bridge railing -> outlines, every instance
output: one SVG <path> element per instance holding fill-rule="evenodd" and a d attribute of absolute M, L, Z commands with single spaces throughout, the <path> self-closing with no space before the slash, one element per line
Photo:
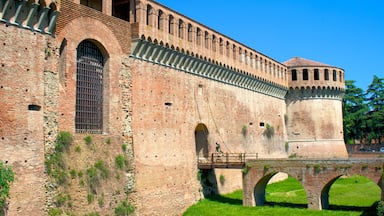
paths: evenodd
<path fill-rule="evenodd" d="M 258 153 L 213 153 L 208 157 L 198 157 L 198 167 L 201 169 L 223 168 L 243 168 L 245 164 L 246 160 L 253 160 L 258 159 Z"/>

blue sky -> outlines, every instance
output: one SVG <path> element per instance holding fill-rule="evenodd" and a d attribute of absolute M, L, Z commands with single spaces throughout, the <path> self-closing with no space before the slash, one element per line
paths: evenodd
<path fill-rule="evenodd" d="M 283 62 L 293 57 L 298 56 L 345 69 L 345 79 L 355 80 L 357 86 L 365 90 L 372 81 L 374 74 L 384 79 L 384 0 L 257 0 L 239 0 L 235 1 L 219 0 L 158 0 L 158 2 L 221 33 L 258 51 L 278 61 Z"/>

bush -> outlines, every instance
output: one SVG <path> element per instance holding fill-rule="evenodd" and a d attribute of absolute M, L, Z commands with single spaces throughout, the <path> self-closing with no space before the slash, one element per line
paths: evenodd
<path fill-rule="evenodd" d="M 126 152 L 127 148 L 127 144 L 122 144 L 122 148 L 123 152 Z"/>
<path fill-rule="evenodd" d="M 263 135 L 270 139 L 270 138 L 274 136 L 274 127 L 268 124 L 266 124 L 266 127 L 263 133 Z"/>
<path fill-rule="evenodd" d="M 5 165 L 1 160 L 0 163 L 0 214 L 2 209 L 6 206 L 6 199 L 10 197 L 9 196 L 10 185 L 15 179 L 15 175 L 10 166 Z"/>
<path fill-rule="evenodd" d="M 115 164 L 117 168 L 122 169 L 126 166 L 128 165 L 128 160 L 122 155 L 120 154 L 116 156 L 115 160 Z"/>
<path fill-rule="evenodd" d="M 87 135 L 84 139 L 85 143 L 88 145 L 90 145 L 92 142 L 92 137 L 89 135 Z"/>
<path fill-rule="evenodd" d="M 129 215 L 134 212 L 134 207 L 126 201 L 122 201 L 115 209 L 115 216 L 124 216 Z"/>
<path fill-rule="evenodd" d="M 69 147 L 72 143 L 73 142 L 73 138 L 71 134 L 69 132 L 63 131 L 61 133 L 60 131 L 56 140 L 55 147 L 55 151 L 57 152 L 61 152 L 68 151 Z"/>
<path fill-rule="evenodd" d="M 63 212 L 62 209 L 56 208 L 51 208 L 50 210 L 49 208 L 48 215 L 51 216 L 61 216 Z"/>

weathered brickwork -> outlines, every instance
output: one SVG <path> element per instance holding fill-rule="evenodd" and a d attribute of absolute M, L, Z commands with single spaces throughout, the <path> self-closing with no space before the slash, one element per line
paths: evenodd
<path fill-rule="evenodd" d="M 73 211 L 84 215 L 97 208 L 101 215 L 112 214 L 117 201 L 124 199 L 121 188 L 129 195 L 129 201 L 135 205 L 137 215 L 179 215 L 191 205 L 204 197 L 203 185 L 198 178 L 198 159 L 207 159 L 219 143 L 222 152 L 237 153 L 253 153 L 260 158 L 286 158 L 291 155 L 320 158 L 329 157 L 347 157 L 343 139 L 341 100 L 344 89 L 344 71 L 339 68 L 301 59 L 295 59 L 287 63 L 281 63 L 265 55 L 153 1 L 145 0 L 130 1 L 123 14 L 117 14 L 111 0 L 93 1 L 94 5 L 84 6 L 79 1 L 63 0 L 42 10 L 35 16 L 45 20 L 34 19 L 33 29 L 16 18 L 18 11 L 4 4 L 11 1 L 0 1 L 0 138 L 0 159 L 13 166 L 17 180 L 12 186 L 8 215 L 46 215 L 49 208 L 56 208 L 55 197 L 60 193 L 68 192 L 46 175 L 44 166 L 45 156 L 53 152 L 55 139 L 60 131 L 67 131 L 74 135 L 76 145 L 84 149 L 83 139 L 87 134 L 76 130 L 77 77 L 79 44 L 85 41 L 95 44 L 102 56 L 102 122 L 101 134 L 93 135 L 98 151 L 91 152 L 87 151 L 66 155 L 66 159 L 71 161 L 71 168 L 86 170 L 88 165 L 102 159 L 111 167 L 115 167 L 114 158 L 121 150 L 123 143 L 127 148 L 124 154 L 130 159 L 130 166 L 124 176 L 101 188 L 106 203 L 112 203 L 108 208 L 86 203 L 86 189 L 74 186 L 79 183 L 76 178 L 69 181 L 73 187 L 69 193 L 73 200 Z M 226 193 L 242 187 L 242 175 L 241 170 L 215 169 L 210 176 L 217 185 L 215 192 Z M 327 69 L 331 72 L 329 80 L 313 78 L 316 69 Z M 292 81 L 293 69 L 297 72 L 298 80 Z M 24 7 L 34 12 L 34 6 L 27 3 Z M 310 78 L 306 80 L 302 71 L 308 70 Z M 106 147 L 105 142 L 109 137 L 113 143 Z M 333 80 L 333 70 L 336 70 L 337 80 Z"/>

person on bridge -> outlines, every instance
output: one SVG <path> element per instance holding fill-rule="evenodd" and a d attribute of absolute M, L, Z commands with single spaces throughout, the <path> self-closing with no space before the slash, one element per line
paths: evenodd
<path fill-rule="evenodd" d="M 223 152 L 221 150 L 220 144 L 216 142 L 216 151 L 219 155 L 220 156 L 221 156 Z"/>

